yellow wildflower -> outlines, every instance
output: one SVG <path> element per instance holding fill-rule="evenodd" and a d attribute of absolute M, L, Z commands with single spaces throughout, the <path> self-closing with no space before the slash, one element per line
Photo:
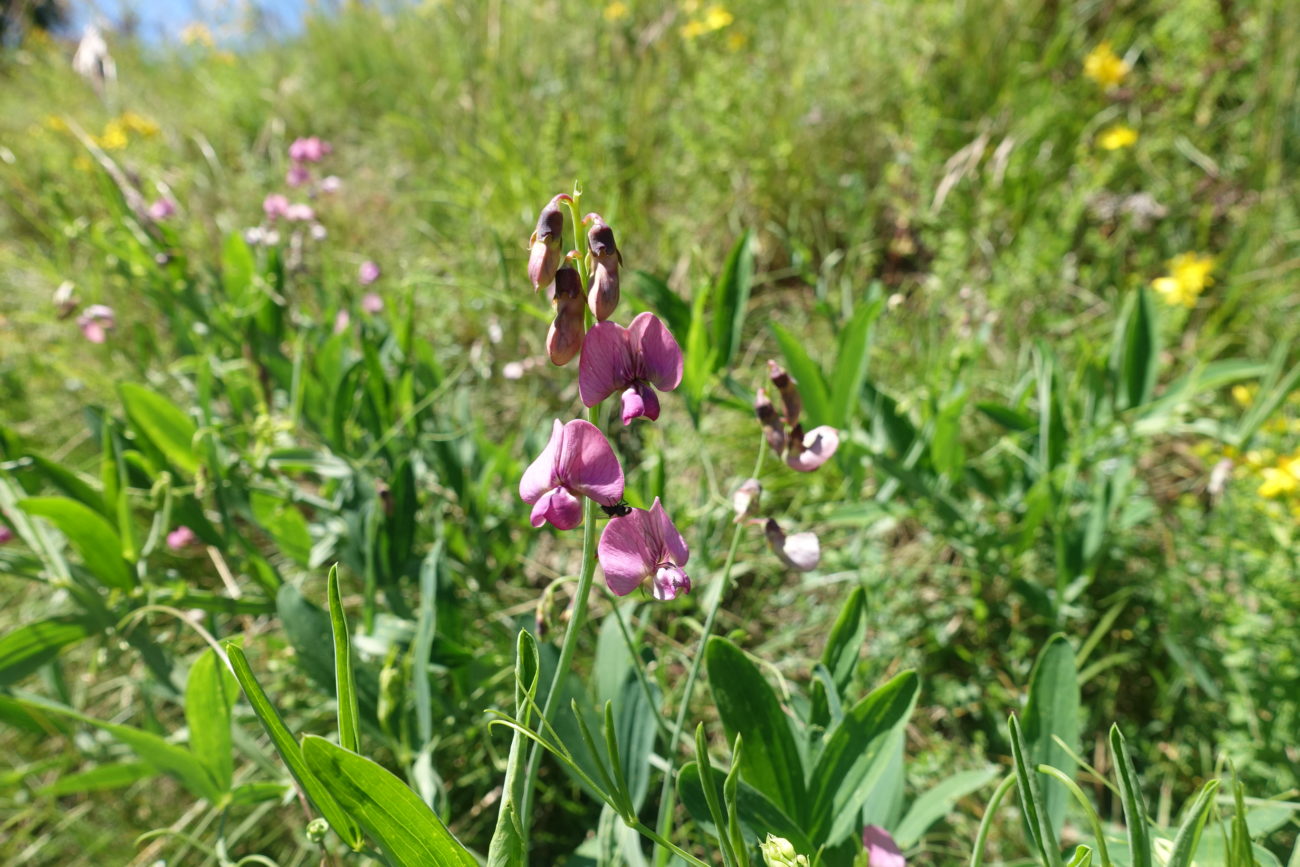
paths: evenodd
<path fill-rule="evenodd" d="M 1188 252 L 1175 257 L 1168 262 L 1169 274 L 1153 280 L 1152 287 L 1168 304 L 1194 307 L 1199 296 L 1203 290 L 1214 282 L 1210 275 L 1215 265 L 1214 257 Z"/>
<path fill-rule="evenodd" d="M 1265 467 L 1261 473 L 1263 481 L 1258 490 L 1258 494 L 1263 497 L 1272 499 L 1296 492 L 1300 487 L 1300 453 L 1280 459 L 1276 467 Z"/>
<path fill-rule="evenodd" d="M 46 116 L 43 122 L 48 129 L 55 132 L 62 132 L 67 131 L 68 127 L 66 121 L 60 116 L 51 114 Z"/>
<path fill-rule="evenodd" d="M 697 19 L 692 19 L 685 24 L 681 30 L 682 37 L 687 40 L 693 40 L 706 32 L 703 23 Z"/>
<path fill-rule="evenodd" d="M 606 6 L 603 13 L 603 17 L 610 22 L 617 22 L 629 16 L 630 10 L 627 4 L 619 0 L 615 0 Z"/>
<path fill-rule="evenodd" d="M 1130 65 L 1112 51 L 1109 41 L 1102 41 L 1085 57 L 1083 69 L 1085 76 L 1093 80 L 1104 89 L 1112 89 L 1121 83 L 1130 71 Z"/>
<path fill-rule="evenodd" d="M 204 24 L 200 22 L 195 22 L 186 26 L 181 33 L 181 39 L 187 45 L 193 45 L 198 44 L 208 48 L 212 48 L 214 44 L 213 36 L 209 28 Z"/>
<path fill-rule="evenodd" d="M 1102 131 L 1097 140 L 1098 145 L 1103 149 L 1112 151 L 1132 146 L 1138 139 L 1138 134 L 1136 130 L 1123 124 L 1116 124 Z"/>
<path fill-rule="evenodd" d="M 157 136 L 160 132 L 160 128 L 157 123 L 150 118 L 132 111 L 126 111 L 117 120 L 128 130 L 144 138 L 151 138 Z"/>
<path fill-rule="evenodd" d="M 130 143 L 126 127 L 119 120 L 112 120 L 106 124 L 103 134 L 96 139 L 96 144 L 104 150 L 122 150 Z"/>
<path fill-rule="evenodd" d="M 1249 408 L 1253 403 L 1258 389 L 1258 385 L 1237 384 L 1231 390 L 1231 395 L 1234 401 L 1242 408 Z"/>
<path fill-rule="evenodd" d="M 728 26 L 734 22 L 734 17 L 730 12 L 720 5 L 714 5 L 707 10 L 704 17 L 704 24 L 708 31 L 714 31 L 722 29 Z"/>

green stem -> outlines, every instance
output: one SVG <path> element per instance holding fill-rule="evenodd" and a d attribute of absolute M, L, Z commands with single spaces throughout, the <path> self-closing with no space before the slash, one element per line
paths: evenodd
<path fill-rule="evenodd" d="M 675 790 L 673 786 L 678 746 L 682 738 L 686 718 L 705 649 L 705 645 L 712 632 L 721 603 L 727 591 L 744 524 L 743 520 L 734 525 L 731 542 L 720 579 L 720 585 L 709 608 L 696 651 L 693 655 L 673 728 L 673 734 L 668 746 L 664 781 L 661 789 L 659 815 L 656 823 L 659 835 L 665 837 L 670 833 L 672 816 L 675 805 Z M 758 479 L 766 451 L 766 437 L 760 437 L 759 449 L 752 476 Z M 657 845 L 655 855 L 655 865 L 662 867 L 668 863 L 669 849 Z"/>

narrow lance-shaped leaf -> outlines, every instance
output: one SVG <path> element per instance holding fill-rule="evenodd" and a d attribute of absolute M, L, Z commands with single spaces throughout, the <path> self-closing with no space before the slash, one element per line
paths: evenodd
<path fill-rule="evenodd" d="M 1058 634 L 1051 637 L 1037 659 L 1030 681 L 1028 702 L 1025 710 L 1024 733 L 1029 752 L 1028 759 L 1032 765 L 1045 764 L 1067 771 L 1073 768 L 1069 751 L 1056 742 L 1057 737 L 1072 750 L 1077 749 L 1079 738 L 1079 691 L 1074 651 L 1065 635 Z M 1047 780 L 1042 788 L 1046 816 L 1054 836 L 1059 838 L 1069 794 L 1057 780 Z"/>
<path fill-rule="evenodd" d="M 1214 796 L 1220 784 L 1216 778 L 1207 782 L 1188 811 L 1175 837 L 1172 851 L 1165 867 L 1190 867 L 1196 852 L 1206 820 L 1214 804 Z"/>
<path fill-rule="evenodd" d="M 190 475 L 196 473 L 201 464 L 192 444 L 198 429 L 190 418 L 165 397 L 136 384 L 124 383 L 119 386 L 119 392 L 129 420 L 134 427 L 177 468 Z"/>
<path fill-rule="evenodd" d="M 1012 714 L 1008 723 L 1016 777 L 1024 817 L 1032 841 L 1046 867 L 1061 867 L 1060 853 L 1056 838 L 1045 812 L 1045 804 L 1037 784 L 1037 775 L 1030 770 L 1027 757 L 1028 750 L 1025 744 L 1018 719 Z"/>
<path fill-rule="evenodd" d="M 101 515 L 82 503 L 63 497 L 39 497 L 22 500 L 19 505 L 27 514 L 44 518 L 52 522 L 78 552 L 91 574 L 106 587 L 128 590 L 135 586 L 136 580 L 133 570 L 122 554 L 122 543 L 114 527 Z"/>
<path fill-rule="evenodd" d="M 221 661 L 214 650 L 210 649 L 201 654 L 190 669 L 185 691 L 185 711 L 191 750 L 204 765 L 220 792 L 228 792 L 231 788 L 233 776 L 233 747 L 231 729 L 231 708 L 237 692 L 237 685 L 231 673 Z"/>
<path fill-rule="evenodd" d="M 1146 812 L 1140 786 L 1140 779 L 1137 775 L 1123 735 L 1117 725 L 1112 725 L 1109 736 L 1112 754 L 1126 825 L 1132 867 L 1153 867 L 1152 847 Z"/>
<path fill-rule="evenodd" d="M 359 715 L 352 666 L 349 635 L 340 597 L 337 570 L 337 566 L 333 566 L 329 573 L 327 585 L 328 605 L 333 638 L 339 738 L 344 748 L 359 753 Z"/>

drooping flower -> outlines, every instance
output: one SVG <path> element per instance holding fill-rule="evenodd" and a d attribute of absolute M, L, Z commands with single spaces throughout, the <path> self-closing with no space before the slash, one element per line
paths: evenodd
<path fill-rule="evenodd" d="M 358 281 L 363 286 L 367 286 L 378 280 L 381 275 L 381 270 L 377 263 L 367 260 L 360 265 L 358 273 Z"/>
<path fill-rule="evenodd" d="M 310 137 L 299 138 L 292 142 L 289 148 L 289 155 L 292 161 L 302 163 L 313 163 L 318 162 L 325 156 L 332 152 L 332 146 L 315 135 Z"/>
<path fill-rule="evenodd" d="M 263 203 L 263 211 L 268 220 L 273 220 L 285 216 L 287 211 L 290 206 L 287 197 L 281 194 L 275 193 L 265 196 Z"/>
<path fill-rule="evenodd" d="M 792 426 L 798 423 L 802 408 L 802 400 L 795 381 L 782 367 L 773 360 L 768 359 L 769 378 L 781 397 L 783 405 L 785 423 Z"/>
<path fill-rule="evenodd" d="M 668 601 L 691 591 L 691 580 L 683 569 L 689 558 L 689 549 L 657 498 L 649 510 L 633 509 L 629 514 L 611 519 L 602 533 L 597 552 L 607 585 L 616 595 L 623 596 L 640 586 L 647 577 L 652 579 L 652 593 L 655 599 Z"/>
<path fill-rule="evenodd" d="M 781 395 L 785 414 L 780 417 L 762 387 L 757 390 L 754 406 L 756 415 L 762 424 L 769 448 L 782 457 L 790 467 L 801 472 L 809 472 L 821 466 L 837 449 L 839 441 L 838 430 L 825 424 L 805 433 L 798 419 L 803 408 L 796 381 L 774 361 L 769 360 L 769 377 Z"/>
<path fill-rule="evenodd" d="M 585 420 L 577 419 L 564 424 L 555 419 L 549 442 L 537 459 L 529 466 L 521 478 L 519 490 L 521 499 L 534 506 L 529 520 L 535 528 L 548 522 L 560 530 L 572 529 L 581 523 L 582 511 L 580 496 L 587 496 L 600 505 L 613 506 L 621 501 L 624 489 L 623 471 L 609 443 L 599 429 Z"/>
<path fill-rule="evenodd" d="M 757 479 L 749 477 L 733 494 L 732 503 L 736 522 L 740 522 L 748 513 L 752 505 L 761 496 L 762 488 Z"/>
<path fill-rule="evenodd" d="M 1131 66 L 1115 53 L 1108 41 L 1103 41 L 1093 48 L 1085 58 L 1083 71 L 1085 76 L 1091 79 L 1104 89 L 1109 90 L 1118 86 L 1130 72 Z"/>
<path fill-rule="evenodd" d="M 769 518 L 765 524 L 765 535 L 773 551 L 781 561 L 791 568 L 805 572 L 815 569 L 820 562 L 820 548 L 818 536 L 811 532 L 803 532 L 787 535 L 774 519 Z"/>
<path fill-rule="evenodd" d="M 1097 138 L 1097 145 L 1105 150 L 1117 150 L 1132 146 L 1138 139 L 1138 132 L 1125 124 L 1116 124 L 1102 131 Z"/>
<path fill-rule="evenodd" d="M 78 324 L 85 338 L 92 343 L 101 344 L 106 341 L 107 333 L 115 328 L 116 324 L 114 311 L 110 307 L 100 304 L 88 306 L 78 320 Z"/>
<path fill-rule="evenodd" d="M 57 315 L 60 320 L 66 319 L 72 315 L 80 304 L 80 299 L 77 295 L 75 285 L 70 281 L 63 281 L 56 289 L 52 299 L 57 311 Z"/>
<path fill-rule="evenodd" d="M 680 384 L 683 372 L 683 358 L 678 344 L 662 321 L 650 313 L 644 312 L 635 317 L 626 329 L 612 322 L 599 322 L 591 329 L 583 344 L 579 370 L 579 392 L 584 405 L 592 407 L 622 389 L 622 420 L 625 425 L 642 415 L 652 421 L 658 418 L 661 407 L 655 390 L 671 391 Z"/>
<path fill-rule="evenodd" d="M 804 434 L 800 425 L 796 425 L 792 430 L 788 439 L 785 460 L 790 467 L 800 472 L 809 472 L 818 468 L 833 455 L 839 445 L 839 436 L 836 428 L 826 425 L 818 426 Z"/>
<path fill-rule="evenodd" d="M 166 535 L 166 543 L 168 547 L 175 551 L 179 551 L 191 546 L 197 542 L 197 537 L 193 530 L 186 526 L 181 525 Z"/>
<path fill-rule="evenodd" d="M 580 278 L 575 269 L 566 266 L 557 271 L 555 277 L 554 297 L 555 315 L 547 335 L 547 354 L 554 365 L 563 366 L 575 357 L 583 345 L 585 330 L 584 306 Z"/>
<path fill-rule="evenodd" d="M 868 867 L 906 867 L 906 860 L 890 834 L 884 828 L 874 825 L 867 825 L 863 831 L 863 842 L 868 854 Z"/>
<path fill-rule="evenodd" d="M 176 214 L 176 204 L 169 198 L 164 196 L 159 198 L 150 204 L 147 212 L 149 217 L 155 221 L 162 221 Z"/>
<path fill-rule="evenodd" d="M 1199 296 L 1206 287 L 1215 283 L 1211 273 L 1216 265 L 1212 256 L 1203 256 L 1194 252 L 1188 252 L 1175 257 L 1168 262 L 1169 274 L 1152 280 L 1152 287 L 1169 305 L 1180 305 L 1190 308 L 1195 306 Z"/>
<path fill-rule="evenodd" d="M 564 226 L 564 218 L 559 202 L 573 200 L 567 194 L 558 194 L 540 212 L 535 229 L 529 239 L 530 255 L 528 266 L 528 274 L 536 292 L 548 286 L 554 279 L 562 258 L 562 238 Z"/>
<path fill-rule="evenodd" d="M 587 303 L 595 319 L 602 322 L 611 316 L 618 304 L 620 295 L 619 270 L 622 263 L 622 256 L 616 245 L 612 230 L 598 213 L 589 213 L 582 222 L 592 224 L 588 234 L 589 253 L 588 263 L 591 280 Z"/>

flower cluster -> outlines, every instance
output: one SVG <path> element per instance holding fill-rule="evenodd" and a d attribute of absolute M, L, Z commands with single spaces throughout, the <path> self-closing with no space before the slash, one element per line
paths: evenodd
<path fill-rule="evenodd" d="M 276 224 L 281 221 L 293 227 L 300 225 L 307 227 L 307 234 L 312 240 L 321 241 L 327 237 L 327 230 L 318 220 L 317 210 L 306 201 L 292 201 L 283 193 L 275 192 L 265 196 L 262 202 L 263 223 L 245 230 L 244 240 L 251 245 L 277 246 L 282 239 Z M 303 190 L 309 199 L 338 192 L 343 183 L 337 176 L 329 175 L 316 182 L 310 167 L 323 161 L 334 150 L 330 144 L 316 136 L 294 139 L 288 149 L 291 166 L 284 180 L 289 187 Z"/>
<path fill-rule="evenodd" d="M 1105 90 L 1111 90 L 1119 86 L 1131 71 L 1131 65 L 1114 52 L 1108 41 L 1103 41 L 1093 48 L 1085 58 L 1083 66 L 1084 75 L 1092 80 Z"/>
<path fill-rule="evenodd" d="M 1112 125 L 1104 130 L 1098 135 L 1097 143 L 1102 149 L 1112 151 L 1130 147 L 1136 143 L 1139 137 L 1138 133 L 1135 129 L 1121 123 Z"/>
<path fill-rule="evenodd" d="M 584 406 L 594 409 L 619 392 L 623 425 L 642 417 L 654 422 L 661 412 L 657 391 L 671 391 L 680 384 L 684 363 L 679 345 L 662 321 L 649 312 L 638 315 L 625 327 L 610 320 L 620 300 L 619 276 L 622 260 L 612 229 L 599 214 L 589 213 L 581 222 L 588 228 L 586 257 L 564 252 L 565 206 L 576 216 L 576 204 L 572 195 L 556 195 L 542 210 L 529 241 L 528 277 L 536 293 L 546 289 L 554 314 L 547 336 L 547 352 L 553 364 L 561 367 L 579 355 L 579 393 Z M 608 439 L 595 424 L 579 418 L 563 423 L 556 418 L 548 444 L 523 474 L 518 491 L 522 500 L 532 506 L 531 523 L 536 528 L 548 523 L 560 530 L 574 529 L 583 521 L 582 497 L 589 498 L 610 517 L 595 550 L 608 586 L 616 595 L 626 595 L 650 579 L 653 598 L 668 601 L 691 590 L 691 581 L 685 570 L 690 550 L 657 497 L 648 510 L 624 505 L 624 471 Z M 587 290 L 575 262 L 589 275 Z M 588 315 L 596 322 L 588 330 Z"/>
<path fill-rule="evenodd" d="M 763 425 L 769 447 L 793 469 L 803 472 L 815 471 L 837 450 L 839 439 L 838 431 L 830 426 L 819 426 L 805 433 L 799 421 L 802 403 L 795 380 L 774 361 L 769 360 L 769 379 L 783 402 L 783 414 L 778 414 L 763 388 L 758 389 L 754 406 L 756 414 Z"/>
<path fill-rule="evenodd" d="M 1212 285 L 1214 281 L 1211 274 L 1215 266 L 1215 259 L 1210 256 L 1203 256 L 1194 252 L 1188 252 L 1175 257 L 1168 262 L 1169 273 L 1152 281 L 1152 287 L 1166 303 L 1176 306 L 1194 307 L 1200 295 L 1208 285 Z"/>

